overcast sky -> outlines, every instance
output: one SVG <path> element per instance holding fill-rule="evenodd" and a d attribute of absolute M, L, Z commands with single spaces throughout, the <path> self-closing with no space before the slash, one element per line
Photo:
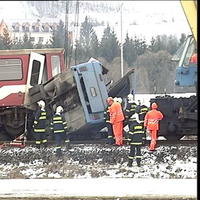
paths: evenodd
<path fill-rule="evenodd" d="M 127 32 L 132 38 L 135 35 L 142 37 L 149 41 L 152 37 L 160 34 L 173 35 L 180 37 L 181 33 L 190 34 L 191 32 L 185 16 L 181 6 L 180 1 L 174 1 L 85 1 L 83 2 L 98 3 L 104 3 L 110 6 L 112 6 L 116 9 L 116 13 L 103 13 L 105 14 L 95 12 L 91 13 L 86 9 L 79 8 L 79 25 L 84 21 L 86 15 L 98 19 L 99 22 L 103 21 L 108 22 L 115 31 L 119 41 L 121 37 L 121 27 L 122 29 L 123 41 Z M 0 20 L 4 19 L 5 22 L 16 21 L 20 19 L 27 20 L 33 19 L 30 11 L 27 6 L 26 1 L 0 1 Z M 99 39 L 101 39 L 103 33 L 104 27 L 97 27 L 95 30 Z M 69 22 L 73 22 L 75 18 L 75 14 L 71 14 L 69 17 Z M 65 15 L 63 14 L 56 19 L 65 19 Z M 122 24 L 121 21 L 121 14 L 120 9 L 123 2 L 122 11 Z M 133 25 L 134 22 L 137 25 Z M 38 17 L 34 17 L 35 19 Z"/>

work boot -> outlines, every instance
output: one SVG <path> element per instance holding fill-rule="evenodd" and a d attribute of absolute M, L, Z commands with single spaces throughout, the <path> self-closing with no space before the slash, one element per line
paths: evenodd
<path fill-rule="evenodd" d="M 133 161 L 131 160 L 130 159 L 127 165 L 128 167 L 132 167 L 132 165 Z"/>
<path fill-rule="evenodd" d="M 48 147 L 48 144 L 47 143 L 43 143 L 43 147 L 46 148 Z"/>
<path fill-rule="evenodd" d="M 56 152 L 56 156 L 57 158 L 61 158 L 62 156 L 62 154 L 61 149 L 57 149 Z"/>
<path fill-rule="evenodd" d="M 65 146 L 65 150 L 69 150 L 70 148 L 70 143 L 66 143 Z"/>
<path fill-rule="evenodd" d="M 140 166 L 141 159 L 136 158 L 137 166 L 140 167 L 141 165 Z"/>

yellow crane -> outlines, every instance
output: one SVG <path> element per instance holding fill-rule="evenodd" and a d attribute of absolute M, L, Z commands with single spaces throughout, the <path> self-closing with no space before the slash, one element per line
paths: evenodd
<path fill-rule="evenodd" d="M 195 0 L 181 0 L 180 2 L 183 10 L 187 19 L 189 25 L 195 40 L 197 43 L 197 1 Z"/>
<path fill-rule="evenodd" d="M 187 20 L 191 30 L 192 34 L 193 35 L 189 35 L 184 43 L 177 52 L 174 56 L 173 59 L 179 61 L 178 65 L 176 69 L 176 77 L 175 84 L 178 86 L 188 87 L 189 86 L 196 86 L 197 84 L 197 62 L 193 63 L 191 61 L 191 57 L 197 54 L 197 1 L 195 0 L 180 0 L 180 3 Z"/>

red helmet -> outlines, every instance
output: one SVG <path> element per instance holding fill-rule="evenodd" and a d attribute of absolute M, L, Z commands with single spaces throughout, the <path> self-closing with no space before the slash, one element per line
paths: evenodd
<path fill-rule="evenodd" d="M 155 103 L 152 103 L 151 108 L 153 109 L 157 109 L 158 107 L 159 106 Z"/>

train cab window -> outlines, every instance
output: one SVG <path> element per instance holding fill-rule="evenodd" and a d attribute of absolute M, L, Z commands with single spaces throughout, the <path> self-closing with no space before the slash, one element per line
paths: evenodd
<path fill-rule="evenodd" d="M 189 66 L 190 62 L 190 60 L 195 50 L 195 41 L 193 40 L 191 40 L 186 53 L 183 64 L 185 65 L 183 66 Z"/>
<path fill-rule="evenodd" d="M 61 72 L 60 67 L 60 57 L 58 56 L 51 56 L 52 70 L 52 75 L 54 76 L 60 73 Z"/>
<path fill-rule="evenodd" d="M 22 71 L 22 61 L 19 59 L 0 59 L 0 81 L 11 80 L 21 80 L 23 76 Z"/>
<path fill-rule="evenodd" d="M 93 96 L 93 97 L 97 96 L 97 95 L 96 91 L 94 87 L 92 87 L 90 88 L 91 96 Z"/>
<path fill-rule="evenodd" d="M 40 69 L 41 65 L 39 61 L 35 60 L 33 60 L 33 64 L 31 77 L 30 84 L 33 86 L 37 84 L 38 84 L 39 76 Z"/>

